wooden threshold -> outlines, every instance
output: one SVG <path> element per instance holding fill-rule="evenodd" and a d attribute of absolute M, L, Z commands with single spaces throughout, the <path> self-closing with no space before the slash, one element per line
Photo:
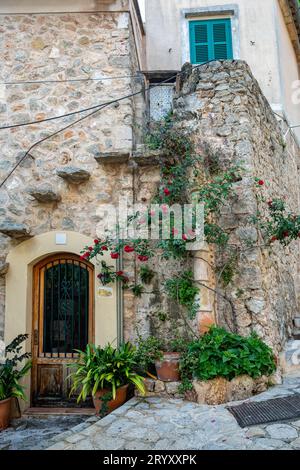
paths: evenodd
<path fill-rule="evenodd" d="M 57 408 L 51 407 L 53 408 L 39 407 L 33 407 L 26 409 L 23 413 L 24 416 L 43 415 L 83 415 L 90 416 L 95 415 L 95 409 L 93 408 Z"/>

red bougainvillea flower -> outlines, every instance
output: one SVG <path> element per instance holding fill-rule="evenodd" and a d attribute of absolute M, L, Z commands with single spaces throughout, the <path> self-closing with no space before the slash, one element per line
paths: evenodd
<path fill-rule="evenodd" d="M 168 188 L 164 188 L 164 190 L 163 191 L 166 196 L 169 196 L 170 194 L 170 190 Z"/>
<path fill-rule="evenodd" d="M 263 186 L 265 184 L 264 180 L 259 180 L 258 183 L 258 185 Z"/>
<path fill-rule="evenodd" d="M 164 214 L 168 213 L 168 206 L 166 205 L 162 205 L 162 211 Z"/>
<path fill-rule="evenodd" d="M 271 242 L 275 242 L 277 239 L 276 235 L 275 237 L 274 235 L 271 239 Z"/>
<path fill-rule="evenodd" d="M 124 247 L 124 251 L 127 253 L 129 253 L 134 252 L 134 248 L 131 246 L 127 245 Z"/>
<path fill-rule="evenodd" d="M 94 242 L 95 245 L 98 245 L 99 244 L 99 240 L 97 239 L 95 239 Z"/>
<path fill-rule="evenodd" d="M 283 237 L 286 238 L 289 236 L 289 231 L 284 231 L 283 233 Z"/>
<path fill-rule="evenodd" d="M 82 254 L 80 257 L 81 260 L 85 260 L 85 258 Z"/>
<path fill-rule="evenodd" d="M 138 255 L 138 257 L 139 261 L 144 262 L 148 261 L 149 257 L 145 255 Z"/>
<path fill-rule="evenodd" d="M 268 201 L 269 208 L 270 207 L 273 205 L 273 201 L 272 200 Z"/>
<path fill-rule="evenodd" d="M 119 276 L 123 276 L 124 274 L 124 272 L 123 271 L 120 271 L 116 272 L 116 275 Z"/>
<path fill-rule="evenodd" d="M 89 246 L 91 247 L 88 248 L 90 252 L 93 251 L 93 247 Z"/>
<path fill-rule="evenodd" d="M 112 259 L 118 259 L 119 257 L 119 253 L 115 252 L 112 252 L 114 253 L 110 253 L 112 254 L 110 255 Z"/>
<path fill-rule="evenodd" d="M 104 245 L 104 246 L 101 247 L 101 250 L 104 251 L 108 251 L 108 247 Z"/>
<path fill-rule="evenodd" d="M 186 241 L 188 240 L 188 236 L 185 234 L 183 234 L 182 237 L 183 240 Z"/>

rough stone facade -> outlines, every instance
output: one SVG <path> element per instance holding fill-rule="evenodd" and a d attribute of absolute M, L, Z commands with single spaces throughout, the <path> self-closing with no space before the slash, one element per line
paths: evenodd
<path fill-rule="evenodd" d="M 101 207 L 106 204 L 118 205 L 119 198 L 126 198 L 131 203 L 149 203 L 154 194 L 159 177 L 159 170 L 154 161 L 149 165 L 139 164 L 132 156 L 141 143 L 146 109 L 143 93 L 133 98 L 128 98 L 108 107 L 50 139 L 36 146 L 0 191 L 0 250 L 0 337 L 3 337 L 4 326 L 6 257 L 10 249 L 27 237 L 51 231 L 72 230 L 95 238 L 103 220 L 100 214 Z M 0 125 L 38 120 L 75 111 L 118 98 L 143 89 L 144 81 L 135 75 L 139 67 L 133 30 L 129 12 L 91 13 L 0 15 L 1 81 L 41 81 L 34 83 L 2 86 L 0 90 Z M 222 163 L 242 163 L 248 173 L 236 186 L 239 197 L 224 208 L 221 224 L 231 230 L 231 243 L 236 244 L 247 237 L 259 241 L 259 233 L 248 221 L 260 205 L 250 177 L 257 176 L 266 181 L 266 198 L 283 197 L 289 208 L 299 213 L 299 182 L 298 165 L 299 151 L 290 133 L 286 144 L 283 139 L 283 132 L 247 65 L 239 60 L 213 63 L 182 75 L 174 102 L 174 112 L 183 125 L 192 130 L 197 149 L 201 154 L 209 149 L 222 155 Z M 298 311 L 298 286 L 299 244 L 295 242 L 286 249 L 275 243 L 272 253 L 263 248 L 250 249 L 238 259 L 236 276 L 225 291 L 230 303 L 202 286 L 199 322 L 201 333 L 213 321 L 232 327 L 244 335 L 254 330 L 278 351 L 291 334 L 292 322 Z M 124 291 L 124 339 L 136 338 L 136 326 L 144 335 L 158 332 L 167 336 L 171 323 L 160 318 L 162 312 L 170 311 L 182 330 L 186 328 L 179 311 L 158 293 L 161 280 L 160 274 L 141 299 L 136 299 L 131 292 Z M 0 179 L 4 178 L 32 144 L 81 117 L 77 114 L 55 121 L 0 131 Z M 217 281 L 209 264 L 219 256 L 208 247 L 204 253 L 195 252 L 195 279 L 215 289 Z M 124 269 L 138 280 L 137 268 L 131 256 L 124 255 Z M 166 261 L 158 266 L 161 274 L 170 267 Z M 106 80 L 66 81 L 80 77 Z M 175 271 L 183 268 L 174 265 Z M 50 83 L 43 80 L 62 81 Z"/>
<path fill-rule="evenodd" d="M 115 12 L 89 13 L 30 14 L 0 15 L 1 43 L 1 81 L 40 81 L 40 83 L 1 86 L 0 109 L 0 126 L 39 120 L 72 112 L 126 96 L 143 88 L 145 82 L 136 76 L 139 66 L 130 12 Z M 98 212 L 102 204 L 113 203 L 117 204 L 119 195 L 132 194 L 132 169 L 125 164 L 121 165 L 99 164 L 94 158 L 114 152 L 121 154 L 130 153 L 136 144 L 138 136 L 136 121 L 141 125 L 144 111 L 142 95 L 112 105 L 37 146 L 12 175 L 0 192 L 0 212 L 1 230 L 17 228 L 21 236 L 27 228 L 31 236 L 54 230 L 69 230 L 96 237 L 97 225 L 102 223 Z M 1 153 L 0 164 L 0 175 L 1 181 L 31 145 L 86 114 L 82 113 L 53 121 L 1 131 L 0 136 Z M 9 250 L 23 239 L 11 237 L 0 233 L 1 268 Z M 57 171 L 66 169 L 76 174 L 78 169 L 87 172 L 86 181 L 79 184 L 58 176 Z M 4 323 L 5 279 L 1 269 L 0 284 L 0 337 L 3 336 Z M 81 78 L 101 78 L 105 80 L 76 81 L 62 81 Z M 37 199 L 36 192 L 37 188 L 39 194 L 46 194 L 46 202 Z M 49 83 L 42 80 L 61 81 Z"/>
<path fill-rule="evenodd" d="M 283 198 L 290 210 L 299 213 L 299 151 L 290 132 L 285 143 L 284 136 L 286 130 L 283 124 L 278 122 L 246 63 L 242 61 L 226 61 L 222 63 L 217 62 L 192 70 L 187 67 L 185 76 L 180 80 L 178 93 L 174 103 L 175 114 L 192 131 L 197 149 L 201 155 L 208 151 L 221 155 L 220 164 L 241 164 L 246 171 L 243 179 L 235 184 L 238 197 L 223 208 L 220 224 L 225 228 L 230 230 L 230 244 L 239 245 L 243 240 L 250 239 L 261 246 L 262 242 L 258 231 L 254 225 L 249 223 L 249 217 L 256 214 L 258 208 L 266 216 L 266 205 L 259 202 L 258 192 L 253 183 L 253 177 L 258 177 L 265 181 L 263 192 L 266 199 Z M 237 327 L 237 331 L 243 334 L 247 334 L 254 330 L 270 344 L 276 352 L 281 349 L 286 340 L 291 334 L 294 318 L 298 312 L 299 278 L 299 242 L 294 242 L 288 247 L 284 248 L 276 241 L 272 250 L 261 247 L 254 247 L 242 253 L 237 262 L 235 276 L 226 291 L 229 302 L 211 292 L 211 306 L 217 301 L 217 307 L 211 311 L 211 315 L 215 314 L 218 323 Z M 209 284 L 214 285 L 215 277 L 209 268 Z M 230 304 L 234 304 L 234 312 Z"/>

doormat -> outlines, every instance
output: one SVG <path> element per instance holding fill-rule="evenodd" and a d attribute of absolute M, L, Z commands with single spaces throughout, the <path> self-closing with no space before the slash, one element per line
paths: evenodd
<path fill-rule="evenodd" d="M 295 419 L 300 418 L 300 394 L 294 394 L 294 395 L 281 398 L 267 400 L 260 402 L 248 402 L 240 405 L 227 407 L 227 408 L 235 418 L 242 428 L 255 425 L 273 422 Z"/>

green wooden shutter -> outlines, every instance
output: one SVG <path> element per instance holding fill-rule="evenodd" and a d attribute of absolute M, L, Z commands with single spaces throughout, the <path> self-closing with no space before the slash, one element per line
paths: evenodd
<path fill-rule="evenodd" d="M 198 64 L 206 62 L 214 59 L 219 60 L 232 59 L 233 57 L 231 26 L 231 19 L 221 19 L 219 20 L 195 21 L 190 21 L 190 39 L 191 63 Z"/>

